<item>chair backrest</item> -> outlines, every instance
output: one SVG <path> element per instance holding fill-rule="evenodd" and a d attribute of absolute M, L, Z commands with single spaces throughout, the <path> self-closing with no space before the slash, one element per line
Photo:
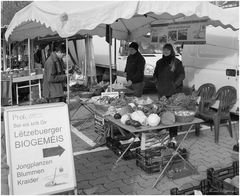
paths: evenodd
<path fill-rule="evenodd" d="M 230 111 L 230 110 L 236 102 L 237 100 L 237 93 L 236 89 L 232 86 L 224 86 L 219 89 L 216 94 L 216 100 L 219 100 L 219 104 L 218 111 L 220 113 L 229 113 Z"/>
<path fill-rule="evenodd" d="M 200 95 L 202 101 L 203 100 L 204 100 L 212 98 L 215 94 L 216 92 L 216 88 L 214 84 L 210 83 L 206 83 L 202 85 L 201 85 L 198 90 L 197 93 L 199 97 Z"/>
<path fill-rule="evenodd" d="M 199 113 L 204 112 L 204 110 L 208 110 L 210 108 L 211 104 L 210 102 L 206 102 L 207 100 L 212 99 L 216 92 L 216 88 L 214 84 L 210 83 L 206 83 L 202 85 L 198 88 L 197 95 L 201 97 L 199 104 L 198 111 Z"/>

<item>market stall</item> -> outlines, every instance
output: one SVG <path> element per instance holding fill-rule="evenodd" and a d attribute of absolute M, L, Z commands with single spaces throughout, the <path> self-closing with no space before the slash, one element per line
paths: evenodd
<path fill-rule="evenodd" d="M 227 15 L 222 9 L 212 5 L 207 2 L 166 2 L 165 3 L 153 1 L 155 2 L 134 1 L 136 2 L 101 2 L 101 4 L 96 4 L 96 2 L 75 2 L 77 3 L 60 2 L 57 4 L 54 2 L 34 2 L 16 14 L 6 33 L 6 40 L 20 40 L 57 33 L 62 37 L 66 38 L 77 33 L 95 35 L 105 36 L 106 30 L 106 24 L 110 24 L 112 29 L 112 37 L 125 40 L 133 40 L 139 36 L 150 32 L 149 25 L 155 23 L 164 22 L 201 20 L 202 19 L 206 20 L 206 25 L 220 26 L 224 28 L 230 28 L 237 31 L 237 27 L 231 25 L 234 17 Z M 164 138 L 159 139 L 153 138 L 153 142 L 142 142 L 145 134 L 145 141 L 147 137 L 144 132 L 152 132 L 156 130 L 187 125 L 198 124 L 202 120 L 195 118 L 196 108 L 196 97 L 191 95 L 177 94 L 169 98 L 163 97 L 158 101 L 154 101 L 150 99 L 141 99 L 125 96 L 120 90 L 120 97 L 118 93 L 108 95 L 104 94 L 83 100 L 80 105 L 93 104 L 94 108 L 90 111 L 100 116 L 99 121 L 105 122 L 101 133 L 105 140 L 110 137 L 114 140 L 114 126 L 118 129 L 121 137 L 125 137 L 127 132 L 134 136 L 124 140 L 127 147 L 123 150 L 117 162 L 125 155 L 137 138 L 136 132 L 141 134 L 141 147 L 146 146 L 140 150 L 145 151 L 147 147 L 150 148 L 161 147 L 172 148 L 167 166 L 175 156 L 180 145 L 176 148 L 174 142 L 170 142 L 165 133 Z M 160 149 L 158 156 L 162 159 L 161 155 L 162 151 Z M 188 130 L 184 138 L 185 139 L 192 126 Z M 98 131 L 100 126 L 95 126 Z M 99 12 L 99 10 L 104 10 L 104 12 Z"/>
<path fill-rule="evenodd" d="M 122 40 L 133 40 L 151 31 L 150 25 L 159 24 L 159 23 L 190 22 L 204 20 L 206 25 L 220 26 L 224 28 L 230 28 L 233 30 L 237 30 L 238 26 L 234 25 L 236 16 L 227 14 L 223 9 L 213 5 L 208 2 L 164 2 L 153 1 L 147 2 L 143 1 L 125 2 L 118 1 L 112 2 L 101 2 L 99 5 L 94 2 L 75 2 L 71 4 L 67 2 L 59 2 L 56 4 L 53 2 L 40 2 L 36 1 L 27 6 L 16 14 L 10 24 L 5 34 L 6 40 L 19 41 L 29 38 L 34 38 L 38 36 L 42 37 L 48 35 L 60 34 L 58 35 L 64 38 L 67 38 L 76 34 L 84 34 L 104 36 L 106 35 L 106 31 L 108 28 L 109 51 L 110 69 L 111 67 L 111 39 L 116 38 Z M 112 84 L 110 81 L 110 90 L 112 90 Z M 106 10 L 103 12 L 99 12 L 99 10 Z"/>

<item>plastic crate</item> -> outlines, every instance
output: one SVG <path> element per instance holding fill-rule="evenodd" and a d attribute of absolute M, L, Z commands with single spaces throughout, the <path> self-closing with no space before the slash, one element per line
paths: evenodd
<path fill-rule="evenodd" d="M 131 138 L 131 137 L 126 136 L 126 137 L 113 138 L 109 137 L 106 138 L 106 146 L 111 150 L 118 156 L 122 156 L 121 155 L 126 149 L 129 145 L 130 143 L 125 144 L 121 144 L 120 141 L 121 140 L 127 140 Z M 123 156 L 123 159 L 126 160 L 130 160 L 136 158 L 136 148 L 140 147 L 140 141 L 135 141 L 137 142 L 134 142 Z"/>
<path fill-rule="evenodd" d="M 190 187 L 185 189 L 180 190 L 177 188 L 173 188 L 170 190 L 170 194 L 173 195 L 194 195 L 194 190 L 196 190 L 201 191 L 203 195 L 209 195 L 216 194 L 220 194 L 217 189 L 216 187 L 212 186 L 212 185 L 209 179 L 203 179 L 205 180 L 201 180 L 199 185 Z"/>
<path fill-rule="evenodd" d="M 156 147 L 156 148 L 144 150 L 136 149 L 136 165 L 146 172 L 146 173 L 150 174 L 161 171 L 161 168 L 165 166 L 170 159 L 171 157 L 171 155 L 167 156 L 162 156 L 162 150 L 166 148 L 167 147 Z M 172 161 L 176 163 L 177 162 L 182 161 L 182 159 L 178 156 L 176 155 L 173 159 Z M 184 153 L 180 152 L 180 153 L 186 160 L 188 157 L 188 153 L 186 150 Z"/>
<path fill-rule="evenodd" d="M 217 170 L 212 169 L 214 168 L 209 168 L 207 171 L 207 177 L 213 185 L 217 187 L 220 192 L 223 192 L 227 194 L 235 195 L 239 195 L 239 188 L 238 188 L 233 185 L 229 183 L 224 181 L 225 179 L 230 178 L 230 179 L 238 175 L 239 175 L 239 163 L 240 162 L 237 161 L 233 162 L 232 166 Z"/>

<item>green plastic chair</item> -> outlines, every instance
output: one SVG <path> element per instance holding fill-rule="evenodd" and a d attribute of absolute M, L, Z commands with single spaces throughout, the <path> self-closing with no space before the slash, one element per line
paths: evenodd
<path fill-rule="evenodd" d="M 205 112 L 203 111 L 209 110 L 212 105 L 213 105 L 215 101 L 216 100 L 212 98 L 214 97 L 216 92 L 216 88 L 214 84 L 210 83 L 206 83 L 202 85 L 201 85 L 197 91 L 196 92 L 196 96 L 200 96 L 200 99 L 197 111 L 196 116 L 206 121 L 210 121 L 207 119 L 203 119 L 204 118 L 200 115 Z M 196 124 L 196 129 L 195 133 L 198 137 L 200 133 L 200 124 Z M 211 131 L 212 130 L 212 126 L 210 122 Z"/>
<path fill-rule="evenodd" d="M 206 100 L 206 103 L 214 103 L 213 99 L 214 100 L 216 101 L 218 100 L 219 101 L 219 105 L 216 111 L 210 108 L 205 108 L 204 106 L 200 112 L 199 110 L 199 114 L 204 120 L 208 120 L 213 121 L 214 127 L 215 143 L 219 143 L 219 127 L 221 120 L 227 120 L 229 124 L 229 132 L 231 137 L 233 137 L 231 121 L 230 112 L 231 109 L 236 102 L 237 100 L 237 92 L 235 88 L 231 86 L 224 86 L 219 89 L 216 94 L 212 99 Z"/>
<path fill-rule="evenodd" d="M 206 83 L 206 84 L 201 85 L 198 90 L 197 93 L 197 95 L 201 97 L 199 104 L 198 111 L 199 112 L 201 113 L 202 112 L 205 110 L 207 110 L 214 104 L 215 100 L 212 98 L 214 97 L 216 92 L 216 88 L 214 84 L 210 83 Z"/>

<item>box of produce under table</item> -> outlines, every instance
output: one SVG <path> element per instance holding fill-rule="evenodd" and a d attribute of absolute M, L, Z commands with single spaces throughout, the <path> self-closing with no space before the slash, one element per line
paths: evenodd
<path fill-rule="evenodd" d="M 134 139 L 131 135 L 126 135 L 128 136 L 122 136 L 111 138 L 112 137 L 107 137 L 106 139 L 106 143 L 107 147 L 113 151 L 117 156 L 121 156 L 122 153 L 126 150 L 129 145 Z M 128 160 L 136 158 L 136 148 L 139 148 L 140 146 L 140 142 L 139 138 L 135 138 L 135 141 L 132 144 L 125 154 L 124 153 L 123 159 Z"/>
<path fill-rule="evenodd" d="M 147 173 L 152 174 L 150 173 L 160 172 L 170 159 L 174 150 L 170 148 L 168 148 L 164 146 L 160 146 L 160 147 L 151 148 L 146 150 L 136 149 L 136 165 L 146 172 Z M 188 157 L 188 153 L 186 149 L 184 148 L 180 149 L 179 148 L 178 152 L 183 158 L 187 159 Z M 175 155 L 174 159 L 173 157 L 173 162 L 175 163 L 183 161 L 178 155 Z"/>

